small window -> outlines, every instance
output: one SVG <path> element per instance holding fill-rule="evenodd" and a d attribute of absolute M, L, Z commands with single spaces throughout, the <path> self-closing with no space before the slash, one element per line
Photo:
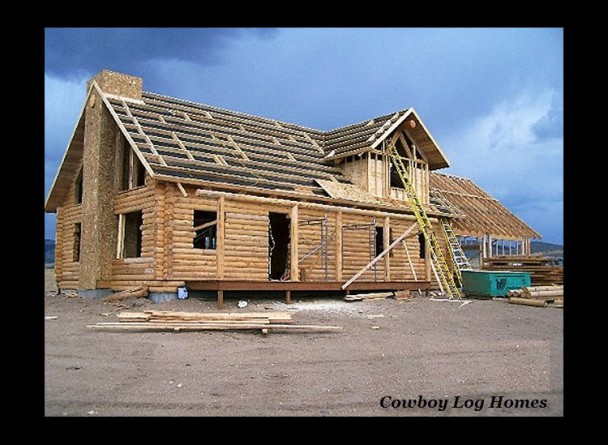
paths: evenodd
<path fill-rule="evenodd" d="M 217 248 L 217 217 L 216 212 L 202 211 L 194 210 L 193 217 L 193 227 L 194 231 L 193 248 L 213 250 Z"/>
<path fill-rule="evenodd" d="M 130 169 L 131 161 L 130 154 L 132 151 L 123 145 L 122 150 L 122 161 L 120 173 L 121 173 L 121 185 L 120 190 L 128 190 L 130 187 L 129 181 L 130 173 L 131 167 Z"/>
<path fill-rule="evenodd" d="M 419 233 L 418 237 L 419 247 L 419 258 L 424 259 L 426 258 L 426 242 L 425 237 L 423 233 Z"/>
<path fill-rule="evenodd" d="M 122 160 L 120 170 L 121 179 L 120 184 L 120 190 L 127 190 L 145 185 L 145 169 L 137 156 L 131 148 L 123 145 L 122 152 Z"/>
<path fill-rule="evenodd" d="M 81 223 L 77 223 L 74 225 L 73 246 L 73 261 L 75 262 L 79 262 L 80 258 L 81 242 Z"/>
<path fill-rule="evenodd" d="M 385 249 L 384 244 L 384 234 L 383 227 L 375 227 L 375 256 L 377 256 L 381 254 Z"/>
<path fill-rule="evenodd" d="M 80 204 L 82 203 L 83 191 L 83 175 L 82 168 L 81 168 L 76 178 L 75 183 L 74 196 L 75 194 L 75 202 L 76 204 Z"/>
<path fill-rule="evenodd" d="M 118 258 L 132 258 L 141 257 L 142 249 L 142 226 L 143 220 L 142 211 L 133 212 L 119 215 L 119 234 L 118 241 L 119 243 Z"/>
<path fill-rule="evenodd" d="M 133 178 L 134 187 L 139 187 L 145 185 L 145 169 L 137 156 L 133 154 L 133 165 L 134 169 Z"/>

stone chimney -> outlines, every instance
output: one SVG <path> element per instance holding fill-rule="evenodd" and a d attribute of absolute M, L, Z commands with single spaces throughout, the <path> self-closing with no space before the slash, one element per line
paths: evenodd
<path fill-rule="evenodd" d="M 142 86 L 143 82 L 142 78 L 112 71 L 107 70 L 103 70 L 100 72 L 87 82 L 87 92 L 94 80 L 104 93 L 138 100 L 142 100 Z"/>

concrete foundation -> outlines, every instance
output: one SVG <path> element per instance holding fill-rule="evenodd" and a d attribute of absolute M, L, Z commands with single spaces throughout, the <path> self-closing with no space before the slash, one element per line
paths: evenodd
<path fill-rule="evenodd" d="M 178 300 L 177 293 L 169 292 L 150 292 L 148 296 L 149 299 L 155 303 L 161 303 L 167 301 L 174 300 Z"/>
<path fill-rule="evenodd" d="M 82 290 L 78 290 L 78 295 L 81 297 L 95 299 L 101 299 L 106 297 L 112 294 L 114 292 L 110 289 L 86 289 Z"/>

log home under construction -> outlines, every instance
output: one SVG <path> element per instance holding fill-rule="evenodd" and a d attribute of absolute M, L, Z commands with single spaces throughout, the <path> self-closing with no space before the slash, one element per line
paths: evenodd
<path fill-rule="evenodd" d="M 450 164 L 413 107 L 327 132 L 142 91 L 142 78 L 104 70 L 88 81 L 88 91 L 83 108 L 46 202 L 45 211 L 57 213 L 55 272 L 59 289 L 78 289 L 80 295 L 98 297 L 145 283 L 156 301 L 176 297 L 177 288 L 217 291 L 220 306 L 224 290 L 285 291 L 288 301 L 292 291 L 402 290 L 440 288 L 450 295 L 456 292 L 459 268 L 469 267 L 461 248 L 478 250 L 480 256 L 529 253 L 529 240 L 541 236 L 468 179 L 434 172 Z"/>

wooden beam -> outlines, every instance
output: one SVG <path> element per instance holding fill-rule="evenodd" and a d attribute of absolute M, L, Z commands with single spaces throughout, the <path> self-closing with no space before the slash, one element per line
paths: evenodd
<path fill-rule="evenodd" d="M 298 220 L 299 216 L 299 207 L 297 204 L 292 206 L 290 212 L 290 281 L 299 281 L 299 224 Z"/>
<path fill-rule="evenodd" d="M 250 202 L 259 202 L 267 204 L 273 204 L 291 207 L 297 203 L 300 207 L 319 209 L 330 211 L 342 211 L 345 213 L 381 217 L 389 216 L 414 220 L 413 216 L 410 208 L 378 205 L 369 205 L 383 210 L 370 210 L 362 207 L 366 207 L 366 203 L 357 203 L 358 208 L 353 208 L 353 202 L 330 198 L 320 198 L 325 202 L 330 202 L 334 204 L 324 204 L 316 202 L 308 202 L 296 201 L 296 199 L 301 200 L 303 196 L 299 195 L 293 199 L 277 198 L 247 194 L 215 190 L 199 189 L 195 192 L 197 196 L 212 197 L 226 196 L 232 200 Z M 248 189 L 239 186 L 238 191 L 248 191 L 260 193 L 260 190 Z M 159 179 L 170 181 L 172 178 L 161 175 L 157 175 Z M 231 187 L 224 184 L 217 184 L 218 187 Z M 343 208 L 335 204 L 346 204 Z M 284 195 L 291 197 L 288 191 Z M 405 213 L 396 213 L 396 211 L 402 211 Z M 432 217 L 431 212 L 426 213 Z M 306 198 L 310 199 L 312 197 L 308 196 Z"/>
<path fill-rule="evenodd" d="M 384 217 L 383 232 L 383 246 L 388 246 L 390 243 L 390 217 Z M 385 255 L 385 280 L 390 282 L 390 255 Z"/>
<path fill-rule="evenodd" d="M 359 278 L 364 272 L 368 270 L 394 248 L 397 244 L 403 240 L 416 228 L 418 224 L 414 223 L 388 247 L 365 266 L 345 283 L 341 286 L 342 290 L 346 289 L 351 284 Z"/>
<path fill-rule="evenodd" d="M 291 290 L 287 290 L 286 293 L 286 304 L 291 304 Z"/>
<path fill-rule="evenodd" d="M 224 307 L 224 291 L 222 290 L 218 290 L 217 293 L 217 303 L 218 309 L 223 309 Z"/>
<path fill-rule="evenodd" d="M 409 249 L 407 248 L 407 244 L 405 240 L 403 240 L 402 243 L 406 256 L 408 263 L 409 266 L 415 281 L 417 281 L 417 275 L 410 256 Z"/>
<path fill-rule="evenodd" d="M 210 227 L 217 224 L 218 222 L 217 218 L 216 220 L 214 220 L 198 226 L 195 226 L 192 230 L 196 231 L 205 229 L 206 228 Z"/>
<path fill-rule="evenodd" d="M 178 182 L 177 185 L 178 188 L 183 196 L 184 197 L 188 197 L 188 195 L 185 189 L 182 184 Z"/>
<path fill-rule="evenodd" d="M 224 241 L 225 239 L 225 196 L 220 196 L 218 200 L 217 207 L 217 219 L 216 248 L 217 252 L 216 253 L 217 257 L 216 261 L 217 267 L 217 276 L 219 280 L 223 279 L 224 275 L 224 267 L 225 245 Z"/>
<path fill-rule="evenodd" d="M 415 157 L 405 139 L 403 135 L 404 134 L 400 132 L 397 134 L 398 138 L 402 144 L 406 153 L 407 157 L 411 160 L 415 159 Z"/>
<path fill-rule="evenodd" d="M 119 259 L 124 255 L 122 255 L 124 247 L 124 241 L 125 229 L 124 231 L 125 223 L 125 214 L 118 214 L 118 232 L 117 245 L 116 258 Z"/>
<path fill-rule="evenodd" d="M 336 236 L 335 252 L 336 264 L 336 281 L 342 281 L 343 257 L 343 252 L 342 223 L 343 225 L 342 218 L 343 214 L 340 209 L 336 214 L 335 226 Z"/>
<path fill-rule="evenodd" d="M 171 135 L 181 149 L 185 151 L 186 154 L 190 160 L 195 160 L 195 159 L 191 153 L 175 133 L 176 132 L 171 132 Z"/>

